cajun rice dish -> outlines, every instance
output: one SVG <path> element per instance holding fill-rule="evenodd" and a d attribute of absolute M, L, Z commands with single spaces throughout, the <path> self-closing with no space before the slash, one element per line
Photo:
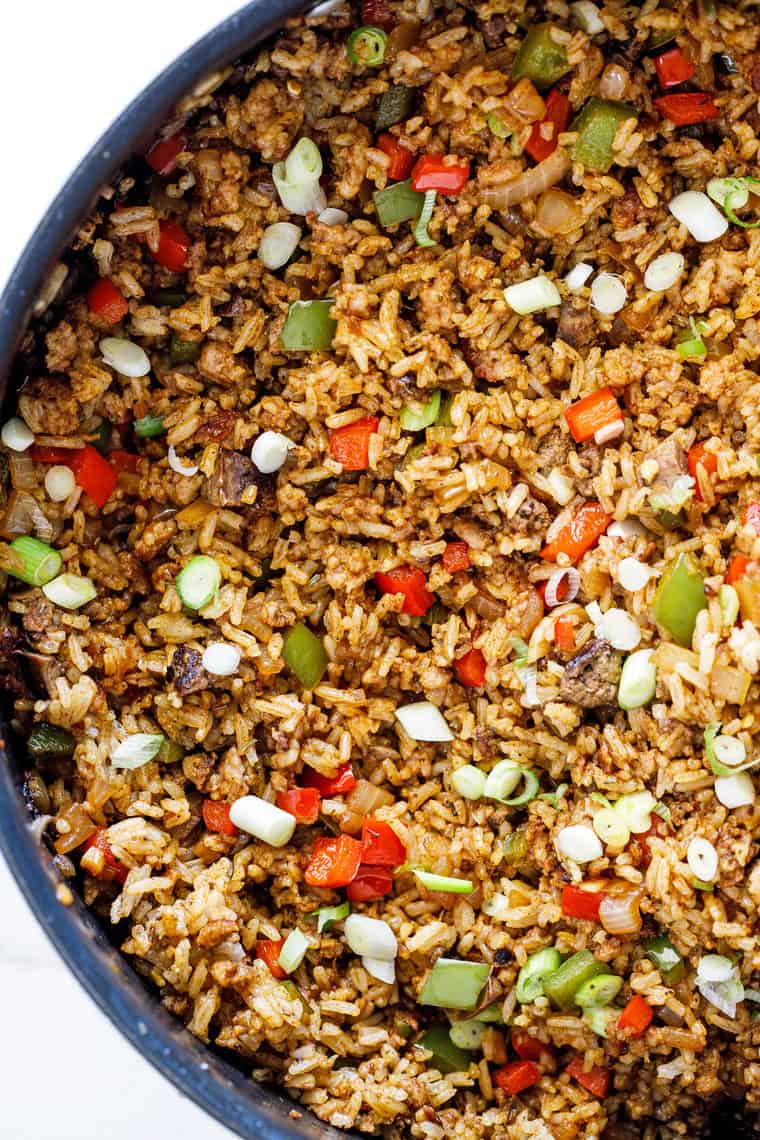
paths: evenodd
<path fill-rule="evenodd" d="M 754 1112 L 760 1102 L 759 806 L 760 671 L 760 22 L 754 4 L 647 0 L 643 3 L 363 0 L 289 22 L 276 38 L 191 93 L 152 145 L 117 174 L 48 281 L 19 354 L 17 406 L 2 428 L 2 679 L 28 759 L 24 792 L 56 862 L 160 999 L 199 1038 L 231 1052 L 255 1080 L 274 1082 L 325 1123 L 400 1140 L 693 1138 L 715 1105 L 727 1098 Z"/>

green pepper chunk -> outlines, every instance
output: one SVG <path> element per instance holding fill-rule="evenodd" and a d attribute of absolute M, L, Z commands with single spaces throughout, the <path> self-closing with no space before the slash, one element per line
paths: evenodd
<path fill-rule="evenodd" d="M 561 965 L 557 970 L 544 980 L 543 989 L 546 996 L 560 1009 L 564 1011 L 571 1009 L 576 1002 L 576 996 L 581 987 L 596 976 L 605 972 L 605 967 L 597 961 L 589 950 L 583 950 L 574 954 Z"/>
<path fill-rule="evenodd" d="M 134 430 L 136 435 L 141 438 L 153 438 L 162 434 L 166 431 L 162 416 L 156 416 L 149 413 L 144 416 L 134 421 Z"/>
<path fill-rule="evenodd" d="M 591 1008 L 607 1006 L 616 997 L 623 984 L 623 979 L 613 974 L 602 973 L 590 979 L 578 988 L 574 999 L 575 1003 L 583 1008 Z"/>
<path fill-rule="evenodd" d="M 420 1004 L 437 1006 L 448 1009 L 475 1010 L 480 994 L 489 977 L 492 967 L 487 963 L 480 963 L 443 958 L 439 958 L 428 975 L 418 999 Z"/>
<path fill-rule="evenodd" d="M 30 757 L 36 761 L 70 759 L 73 755 L 76 747 L 76 738 L 64 728 L 46 723 L 40 723 L 35 726 L 27 741 L 27 749 Z"/>
<path fill-rule="evenodd" d="M 150 295 L 150 300 L 154 305 L 175 308 L 182 306 L 187 301 L 187 295 L 183 292 L 179 290 L 170 288 L 164 288 L 153 291 Z"/>
<path fill-rule="evenodd" d="M 684 960 L 680 954 L 667 936 L 663 935 L 645 941 L 644 946 L 646 954 L 656 967 L 665 983 L 672 986 L 681 981 L 684 977 L 686 972 Z"/>
<path fill-rule="evenodd" d="M 545 993 L 548 980 L 555 975 L 561 967 L 561 956 L 554 946 L 533 953 L 519 972 L 516 985 L 516 996 L 518 1001 L 523 1004 L 530 1004 Z"/>
<path fill-rule="evenodd" d="M 578 136 L 571 152 L 572 159 L 595 171 L 606 173 L 615 161 L 613 145 L 619 126 L 626 120 L 637 117 L 634 111 L 628 104 L 592 97 L 584 106 L 571 125 L 571 131 L 577 132 Z"/>
<path fill-rule="evenodd" d="M 439 415 L 441 400 L 441 391 L 437 388 L 431 395 L 428 401 L 424 403 L 415 402 L 403 405 L 401 409 L 399 419 L 402 430 L 414 432 L 422 430 L 436 423 Z"/>
<path fill-rule="evenodd" d="M 177 334 L 173 332 L 170 340 L 169 353 L 170 365 L 177 366 L 195 363 L 199 358 L 202 344 L 198 341 L 186 340 L 180 338 Z"/>
<path fill-rule="evenodd" d="M 529 78 L 538 88 L 547 88 L 555 83 L 570 70 L 565 48 L 553 39 L 551 23 L 540 23 L 529 28 L 515 58 L 512 68 L 512 79 Z"/>
<path fill-rule="evenodd" d="M 431 1062 L 443 1074 L 468 1071 L 471 1059 L 469 1053 L 453 1044 L 450 1037 L 448 1029 L 442 1025 L 436 1025 L 431 1028 L 418 1040 L 417 1044 L 431 1051 L 433 1055 Z"/>
<path fill-rule="evenodd" d="M 528 842 L 526 834 L 524 830 L 518 829 L 506 837 L 503 842 L 503 846 L 505 861 L 514 866 L 519 866 L 528 854 Z"/>
<path fill-rule="evenodd" d="M 281 335 L 282 346 L 287 350 L 298 351 L 327 350 L 331 348 L 337 323 L 329 314 L 333 303 L 332 299 L 321 300 L 297 301 L 290 304 Z"/>
<path fill-rule="evenodd" d="M 324 674 L 328 661 L 327 654 L 321 641 L 304 623 L 296 623 L 285 636 L 282 655 L 287 665 L 306 689 L 313 689 Z"/>
<path fill-rule="evenodd" d="M 91 440 L 91 445 L 97 449 L 102 455 L 108 452 L 111 440 L 112 430 L 112 425 L 109 420 L 103 419 L 98 429 L 98 433 L 96 438 Z"/>
<path fill-rule="evenodd" d="M 655 621 L 669 632 L 675 643 L 683 647 L 690 647 L 692 640 L 697 616 L 707 605 L 705 594 L 704 581 L 694 560 L 690 554 L 682 554 L 666 570 L 656 590 L 652 611 Z"/>
<path fill-rule="evenodd" d="M 425 195 L 413 189 L 410 179 L 392 184 L 383 189 L 374 192 L 373 199 L 380 224 L 385 228 L 407 220 L 415 219 L 421 214 L 425 199 Z"/>
<path fill-rule="evenodd" d="M 381 95 L 378 103 L 375 127 L 376 133 L 386 132 L 389 127 L 405 120 L 411 116 L 414 106 L 414 93 L 412 89 L 403 85 L 397 85 L 391 87 Z"/>
<path fill-rule="evenodd" d="M 185 754 L 185 750 L 182 746 L 166 737 L 164 739 L 156 755 L 155 760 L 163 764 L 173 764 L 181 762 L 184 758 Z"/>

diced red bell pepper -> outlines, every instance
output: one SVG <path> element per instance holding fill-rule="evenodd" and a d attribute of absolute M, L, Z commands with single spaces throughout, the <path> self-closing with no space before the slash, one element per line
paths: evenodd
<path fill-rule="evenodd" d="M 313 845 L 311 858 L 305 870 L 304 877 L 308 885 L 321 888 L 338 888 L 347 886 L 355 878 L 361 863 L 363 846 L 361 842 L 345 834 L 334 837 L 325 837 L 316 839 Z"/>
<path fill-rule="evenodd" d="M 104 277 L 98 280 L 88 292 L 88 305 L 91 313 L 99 318 L 108 325 L 113 325 L 122 320 L 129 310 L 128 302 L 120 291 L 110 279 Z"/>
<path fill-rule="evenodd" d="M 115 489 L 117 481 L 117 475 L 115 470 L 96 448 L 86 444 L 84 448 L 69 452 L 71 457 L 67 462 L 73 473 L 77 483 L 90 497 L 99 508 L 103 507 Z"/>
<path fill-rule="evenodd" d="M 377 147 L 389 156 L 388 177 L 393 180 L 399 181 L 408 178 L 415 161 L 415 155 L 393 135 L 389 133 L 383 133 L 378 137 Z"/>
<path fill-rule="evenodd" d="M 264 961 L 272 976 L 278 980 L 284 980 L 287 976 L 286 972 L 279 964 L 278 959 L 284 945 L 285 939 L 276 940 L 272 939 L 258 939 L 255 945 L 256 949 L 256 958 Z"/>
<path fill-rule="evenodd" d="M 306 787 L 317 789 L 323 797 L 330 797 L 338 795 L 344 795 L 352 791 L 356 786 L 356 779 L 349 761 L 339 768 L 335 776 L 331 777 L 325 776 L 308 766 L 304 768 L 302 778 Z"/>
<path fill-rule="evenodd" d="M 463 541 L 456 541 L 447 543 L 442 558 L 443 568 L 450 574 L 470 569 L 471 563 L 468 544 Z"/>
<path fill-rule="evenodd" d="M 629 1030 L 629 1037 L 640 1037 L 646 1030 L 653 1019 L 653 1009 L 641 995 L 634 995 L 624 1008 L 618 1020 L 618 1028 Z"/>
<path fill-rule="evenodd" d="M 548 95 L 546 99 L 544 116 L 540 123 L 534 123 L 532 130 L 525 148 L 529 155 L 538 163 L 549 157 L 556 150 L 559 135 L 567 129 L 571 112 L 571 105 L 567 95 L 555 88 Z"/>
<path fill-rule="evenodd" d="M 362 854 L 361 861 L 363 865 L 380 866 L 394 868 L 402 865 L 406 860 L 406 848 L 389 823 L 365 816 L 361 832 Z"/>
<path fill-rule="evenodd" d="M 749 526 L 760 536 L 760 502 L 753 502 L 746 507 L 742 515 L 742 525 Z"/>
<path fill-rule="evenodd" d="M 685 57 L 682 50 L 677 46 L 655 57 L 654 62 L 660 84 L 664 90 L 681 84 L 689 80 L 695 73 L 695 69 L 691 62 Z"/>
<path fill-rule="evenodd" d="M 202 816 L 206 826 L 209 831 L 221 834 L 230 837 L 238 836 L 238 829 L 230 819 L 230 803 L 205 799 L 202 805 Z"/>
<path fill-rule="evenodd" d="M 686 92 L 666 95 L 654 100 L 655 105 L 663 116 L 678 126 L 689 125 L 718 118 L 719 112 L 710 94 L 703 92 Z"/>
<path fill-rule="evenodd" d="M 704 443 L 697 443 L 688 451 L 687 460 L 689 472 L 695 481 L 695 496 L 701 502 L 703 498 L 700 488 L 698 469 L 702 467 L 708 476 L 714 476 L 717 471 L 717 456 L 711 451 L 707 450 Z"/>
<path fill-rule="evenodd" d="M 738 553 L 732 556 L 727 570 L 725 580 L 728 585 L 732 585 L 739 580 L 745 577 L 750 559 L 742 554 Z"/>
<path fill-rule="evenodd" d="M 463 686 L 476 688 L 484 686 L 486 671 L 486 661 L 482 652 L 478 648 L 473 648 L 462 657 L 454 661 L 454 669 L 458 679 Z"/>
<path fill-rule="evenodd" d="M 598 1065 L 592 1066 L 590 1070 L 585 1070 L 583 1056 L 579 1054 L 574 1057 L 566 1068 L 566 1073 L 574 1079 L 584 1088 L 598 1098 L 603 1099 L 608 1093 L 610 1081 L 610 1074 L 607 1068 Z"/>
<path fill-rule="evenodd" d="M 129 868 L 115 857 L 108 841 L 105 828 L 100 827 L 87 840 L 84 845 L 84 851 L 96 848 L 103 857 L 103 869 L 97 874 L 89 873 L 101 881 L 124 884 L 129 872 Z"/>
<path fill-rule="evenodd" d="M 188 251 L 191 243 L 191 239 L 183 227 L 171 218 L 159 222 L 159 241 L 157 250 L 153 254 L 154 260 L 163 267 L 174 272 L 181 272 L 186 268 Z"/>
<path fill-rule="evenodd" d="M 599 922 L 599 918 L 601 902 L 605 897 L 605 893 L 600 890 L 587 890 L 572 884 L 565 884 L 562 891 L 561 905 L 563 914 L 569 917 Z"/>
<path fill-rule="evenodd" d="M 124 472 L 134 474 L 138 472 L 139 456 L 122 449 L 116 449 L 108 452 L 108 461 L 117 474 Z"/>
<path fill-rule="evenodd" d="M 145 157 L 149 166 L 160 175 L 168 176 L 175 170 L 178 156 L 185 148 L 187 140 L 183 134 L 177 134 L 168 138 L 157 140 L 150 148 Z"/>
<path fill-rule="evenodd" d="M 428 590 L 426 578 L 422 570 L 408 566 L 401 566 L 387 572 L 377 572 L 374 576 L 375 583 L 383 594 L 401 594 L 405 597 L 401 612 L 407 614 L 422 617 L 435 602 L 435 596 Z"/>
<path fill-rule="evenodd" d="M 554 644 L 560 652 L 567 653 L 571 653 L 575 647 L 575 625 L 570 617 L 564 616 L 555 620 L 554 627 Z"/>
<path fill-rule="evenodd" d="M 521 1060 L 509 1063 L 493 1072 L 492 1079 L 497 1086 L 510 1096 L 516 1095 L 537 1083 L 541 1077 L 541 1073 L 537 1066 L 530 1060 Z"/>
<path fill-rule="evenodd" d="M 564 416 L 575 441 L 581 443 L 593 438 L 596 432 L 618 420 L 622 420 L 622 412 L 615 396 L 609 387 L 604 387 L 581 399 L 564 410 Z"/>
<path fill-rule="evenodd" d="M 463 165 L 446 165 L 441 155 L 423 155 L 416 162 L 412 171 L 411 180 L 413 189 L 422 192 L 433 190 L 450 195 L 458 195 L 462 190 L 470 177 L 470 166 L 468 161 Z"/>
<path fill-rule="evenodd" d="M 293 787 L 277 795 L 275 802 L 277 807 L 294 816 L 297 822 L 301 824 L 314 824 L 319 816 L 321 805 L 321 792 L 315 787 L 307 787 L 303 788 Z"/>
<path fill-rule="evenodd" d="M 560 553 L 567 555 L 571 564 L 575 564 L 589 550 L 593 547 L 612 521 L 612 516 L 605 511 L 601 504 L 595 501 L 589 501 L 582 505 L 571 520 L 560 532 L 541 552 L 541 557 L 548 561 L 556 562 Z"/>
<path fill-rule="evenodd" d="M 49 446 L 42 446 L 34 444 L 29 449 L 27 453 L 32 460 L 37 462 L 71 466 L 71 460 L 77 449 Z"/>
<path fill-rule="evenodd" d="M 527 1031 L 521 1028 L 512 1028 L 510 1038 L 513 1049 L 522 1060 L 537 1061 L 549 1059 L 554 1055 L 551 1047 L 533 1036 Z"/>
<path fill-rule="evenodd" d="M 365 470 L 369 463 L 369 445 L 371 435 L 378 430 L 379 420 L 376 416 L 366 416 L 342 427 L 329 431 L 329 449 L 331 457 L 342 465 L 345 470 L 352 471 Z"/>
<path fill-rule="evenodd" d="M 371 901 L 385 896 L 391 893 L 393 886 L 393 876 L 390 870 L 383 867 L 367 867 L 361 866 L 354 880 L 347 885 L 347 897 L 351 902 L 360 903 Z"/>

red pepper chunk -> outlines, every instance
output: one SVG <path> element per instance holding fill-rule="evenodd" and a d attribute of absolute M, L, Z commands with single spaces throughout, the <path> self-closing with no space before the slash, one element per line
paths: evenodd
<path fill-rule="evenodd" d="M 742 554 L 737 553 L 733 555 L 729 563 L 725 578 L 726 584 L 731 585 L 743 578 L 746 574 L 750 559 Z"/>
<path fill-rule="evenodd" d="M 304 784 L 309 788 L 317 789 L 323 798 L 338 795 L 344 795 L 352 791 L 356 786 L 356 780 L 350 763 L 347 762 L 339 768 L 334 777 L 328 777 L 307 766 L 303 772 Z"/>
<path fill-rule="evenodd" d="M 376 416 L 366 416 L 342 427 L 329 431 L 329 449 L 331 458 L 342 464 L 344 470 L 352 471 L 365 470 L 369 463 L 369 444 L 371 435 L 378 430 L 379 420 Z"/>
<path fill-rule="evenodd" d="M 284 945 L 285 940 L 261 939 L 256 941 L 256 958 L 260 960 L 264 961 L 272 976 L 277 980 L 284 980 L 287 976 L 286 972 L 279 964 L 278 959 Z"/>
<path fill-rule="evenodd" d="M 685 56 L 679 47 L 675 47 L 657 56 L 654 61 L 655 66 L 660 84 L 664 90 L 688 81 L 695 73 L 695 68 Z"/>
<path fill-rule="evenodd" d="M 564 416 L 575 441 L 579 443 L 592 439 L 596 432 L 622 418 L 622 413 L 618 402 L 609 386 L 593 392 L 564 410 Z"/>
<path fill-rule="evenodd" d="M 641 1037 L 653 1020 L 653 1009 L 641 995 L 636 995 L 627 1003 L 618 1020 L 618 1028 L 629 1030 L 629 1037 Z"/>
<path fill-rule="evenodd" d="M 277 807 L 294 816 L 297 822 L 301 824 L 314 824 L 319 816 L 321 805 L 321 793 L 317 788 L 313 787 L 300 788 L 294 787 L 277 795 L 275 802 Z"/>
<path fill-rule="evenodd" d="M 575 647 L 575 627 L 571 617 L 559 617 L 554 624 L 554 644 L 560 652 L 567 653 L 571 653 Z"/>
<path fill-rule="evenodd" d="M 519 1028 L 513 1028 L 510 1035 L 511 1043 L 514 1050 L 522 1060 L 537 1061 L 549 1059 L 554 1055 L 551 1047 L 533 1036 L 526 1030 Z"/>
<path fill-rule="evenodd" d="M 102 882 L 115 882 L 123 885 L 128 875 L 129 868 L 115 857 L 108 841 L 105 828 L 100 827 L 87 840 L 84 845 L 85 851 L 95 848 L 99 851 L 103 859 L 103 869 L 97 874 L 89 873 Z"/>
<path fill-rule="evenodd" d="M 127 472 L 131 474 L 136 474 L 138 469 L 139 456 L 126 450 L 116 449 L 108 452 L 108 461 L 114 470 L 119 474 L 123 472 Z"/>
<path fill-rule="evenodd" d="M 561 903 L 562 913 L 569 917 L 598 922 L 601 903 L 605 896 L 603 891 L 586 890 L 573 884 L 567 884 L 563 886 Z"/>
<path fill-rule="evenodd" d="M 83 448 L 69 452 L 71 457 L 66 461 L 73 472 L 76 482 L 90 497 L 99 508 L 103 507 L 110 497 L 116 487 L 117 475 L 113 467 L 94 447 L 88 445 Z"/>
<path fill-rule="evenodd" d="M 187 266 L 187 256 L 191 240 L 184 228 L 175 221 L 168 219 L 159 222 L 159 241 L 157 250 L 153 254 L 154 260 L 163 267 L 174 272 L 182 272 Z"/>
<path fill-rule="evenodd" d="M 349 901 L 356 903 L 369 902 L 391 894 L 393 884 L 393 877 L 391 872 L 383 867 L 360 867 L 356 877 L 348 884 L 346 893 Z"/>
<path fill-rule="evenodd" d="M 237 837 L 238 829 L 232 822 L 230 816 L 231 805 L 227 802 L 205 799 L 202 805 L 202 816 L 206 827 L 209 831 L 231 837 Z"/>
<path fill-rule="evenodd" d="M 512 1062 L 494 1071 L 492 1077 L 495 1084 L 506 1093 L 511 1096 L 516 1095 L 540 1081 L 541 1073 L 537 1066 L 530 1060 L 521 1060 Z"/>
<path fill-rule="evenodd" d="M 687 92 L 666 95 L 654 100 L 655 105 L 663 116 L 678 126 L 689 125 L 718 118 L 719 112 L 711 96 L 705 92 Z"/>
<path fill-rule="evenodd" d="M 468 544 L 463 541 L 448 542 L 442 556 L 443 568 L 450 574 L 470 569 L 471 563 Z"/>
<path fill-rule="evenodd" d="M 760 535 L 760 502 L 753 502 L 746 507 L 742 515 L 742 526 L 749 526 L 754 530 L 756 534 Z"/>
<path fill-rule="evenodd" d="M 76 449 L 51 446 L 42 446 L 34 444 L 30 447 L 27 453 L 32 460 L 37 462 L 71 466 L 71 461 Z"/>
<path fill-rule="evenodd" d="M 395 181 L 407 179 L 414 165 L 415 155 L 393 135 L 389 133 L 383 133 L 378 137 L 377 144 L 378 149 L 382 150 L 390 159 L 388 170 L 388 177 Z"/>
<path fill-rule="evenodd" d="M 565 94 L 555 88 L 548 95 L 546 99 L 546 109 L 543 119 L 539 122 L 534 124 L 525 149 L 532 158 L 538 163 L 546 159 L 556 150 L 559 134 L 566 130 L 569 122 L 571 111 L 571 103 Z"/>
<path fill-rule="evenodd" d="M 426 577 L 420 569 L 407 566 L 401 566 L 387 572 L 377 572 L 374 576 L 375 584 L 383 594 L 401 594 L 405 597 L 401 612 L 407 614 L 415 616 L 423 616 L 435 601 L 435 596 L 428 590 Z"/>
<path fill-rule="evenodd" d="M 163 176 L 168 176 L 175 170 L 178 156 L 184 149 L 187 141 L 184 135 L 177 134 L 168 138 L 157 140 L 150 148 L 145 157 L 148 164 L 154 171 Z"/>
<path fill-rule="evenodd" d="M 578 562 L 583 555 L 593 547 L 612 521 L 612 516 L 605 512 L 601 504 L 595 501 L 583 503 L 572 519 L 560 532 L 541 552 L 541 557 L 548 561 L 556 562 L 559 553 L 566 554 L 571 564 Z"/>
<path fill-rule="evenodd" d="M 361 863 L 363 847 L 361 842 L 345 834 L 334 837 L 325 837 L 316 839 L 313 844 L 312 855 L 304 874 L 307 885 L 320 888 L 336 888 L 345 887 L 355 879 Z"/>
<path fill-rule="evenodd" d="M 470 177 L 470 166 L 468 162 L 461 166 L 444 164 L 441 155 L 423 155 L 417 160 L 412 171 L 411 180 L 413 189 L 422 192 L 433 190 L 450 195 L 458 195 L 462 190 Z"/>
<path fill-rule="evenodd" d="M 478 648 L 473 648 L 462 657 L 454 661 L 454 669 L 458 679 L 463 686 L 476 688 L 484 686 L 486 671 L 486 661 L 482 652 Z"/>
<path fill-rule="evenodd" d="M 605 1067 L 596 1065 L 586 1071 L 583 1058 L 579 1053 L 572 1060 L 565 1070 L 567 1074 L 577 1081 L 584 1088 L 598 1098 L 603 1099 L 608 1094 L 610 1079 L 610 1073 Z"/>
<path fill-rule="evenodd" d="M 107 325 L 117 324 L 129 311 L 128 302 L 109 278 L 100 278 L 88 292 L 88 305 L 91 313 L 99 318 Z"/>
<path fill-rule="evenodd" d="M 403 844 L 389 823 L 375 819 L 367 816 L 363 821 L 361 842 L 362 846 L 362 856 L 361 861 L 363 865 L 380 866 L 394 868 L 402 865 L 406 860 L 406 850 Z"/>
<path fill-rule="evenodd" d="M 689 450 L 687 457 L 688 471 L 695 481 L 695 495 L 700 502 L 703 498 L 700 488 L 699 477 L 699 467 L 703 468 L 708 477 L 717 474 L 717 456 L 711 451 L 707 450 L 704 443 L 698 443 Z"/>

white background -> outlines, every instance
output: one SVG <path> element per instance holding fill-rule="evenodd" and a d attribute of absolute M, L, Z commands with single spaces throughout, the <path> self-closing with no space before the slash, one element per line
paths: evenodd
<path fill-rule="evenodd" d="M 0 38 L 0 100 L 3 148 L 0 175 L 0 289 L 37 222 L 72 169 L 106 127 L 142 87 L 206 30 L 242 5 L 240 0 L 128 0 L 105 4 L 100 0 L 5 0 Z M 232 1135 L 183 1098 L 118 1035 L 72 978 L 32 918 L 4 865 L 0 862 L 0 1089 L 0 1139 L 5 1140 L 157 1140 L 162 1136 L 187 1140 L 232 1140 Z"/>

